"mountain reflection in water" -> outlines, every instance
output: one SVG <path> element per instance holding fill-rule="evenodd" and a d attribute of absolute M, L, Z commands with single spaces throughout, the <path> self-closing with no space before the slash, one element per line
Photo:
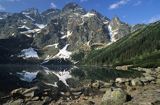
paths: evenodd
<path fill-rule="evenodd" d="M 140 73 L 136 71 L 132 71 L 130 70 L 128 71 L 112 70 L 108 68 L 102 67 L 89 67 L 79 66 L 81 67 L 73 66 L 47 66 L 47 67 L 35 65 L 0 65 L 0 92 L 1 94 L 5 94 L 13 90 L 14 89 L 22 87 L 28 88 L 30 87 L 38 81 L 43 81 L 48 85 L 57 86 L 57 81 L 61 81 L 66 85 L 68 86 L 79 85 L 87 81 L 95 80 L 99 80 L 106 81 L 113 80 L 118 77 L 128 78 L 133 77 L 140 76 Z"/>

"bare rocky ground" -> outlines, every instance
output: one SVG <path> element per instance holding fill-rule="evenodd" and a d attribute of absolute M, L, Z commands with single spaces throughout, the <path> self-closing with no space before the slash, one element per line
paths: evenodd
<path fill-rule="evenodd" d="M 98 81 L 98 80 L 88 84 L 83 87 L 75 88 L 73 89 L 65 87 L 61 83 L 59 87 L 64 88 L 63 90 L 61 89 L 49 86 L 45 86 L 45 84 L 41 83 L 41 86 L 43 86 L 43 88 L 37 87 L 36 86 L 29 89 L 20 88 L 20 89 L 13 90 L 8 96 L 3 97 L 2 96 L 0 101 L 2 105 L 160 105 L 160 68 L 153 69 L 137 68 L 136 69 L 143 72 L 143 76 L 142 77 L 134 78 L 117 78 L 116 80 L 108 82 Z"/>

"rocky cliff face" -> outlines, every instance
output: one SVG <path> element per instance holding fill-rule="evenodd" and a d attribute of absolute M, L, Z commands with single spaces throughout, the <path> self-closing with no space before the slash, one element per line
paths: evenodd
<path fill-rule="evenodd" d="M 114 18 L 111 20 L 94 10 L 88 11 L 81 7 L 77 4 L 73 3 L 68 3 L 62 10 L 56 9 L 49 9 L 41 13 L 36 9 L 32 8 L 23 11 L 19 13 L 12 13 L 14 14 L 6 13 L 0 13 L 0 39 L 8 39 L 17 38 L 22 41 L 25 40 L 21 37 L 27 37 L 25 38 L 31 40 L 27 45 L 20 49 L 21 51 L 17 52 L 16 56 L 19 57 L 18 54 L 22 55 L 21 54 L 23 49 L 32 48 L 37 51 L 38 57 L 36 55 L 36 58 L 43 60 L 46 62 L 52 59 L 62 58 L 65 59 L 70 59 L 70 57 L 73 53 L 78 51 L 83 48 L 83 51 L 90 50 L 93 46 L 100 45 L 106 45 L 109 43 L 114 42 L 126 35 L 130 33 L 130 26 L 120 21 L 119 17 Z M 31 56 L 32 59 L 35 56 Z M 29 54 L 33 54 L 33 52 Z M 8 42 L 9 44 L 9 39 Z M 29 50 L 24 50 L 27 51 Z"/>
<path fill-rule="evenodd" d="M 113 41 L 114 42 L 123 37 L 126 35 L 128 35 L 130 32 L 130 26 L 128 24 L 121 22 L 119 18 L 118 17 L 114 17 L 109 23 L 108 28 L 110 33 L 111 41 Z"/>

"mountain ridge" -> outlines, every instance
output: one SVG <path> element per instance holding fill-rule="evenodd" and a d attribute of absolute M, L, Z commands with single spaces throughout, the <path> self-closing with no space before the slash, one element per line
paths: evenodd
<path fill-rule="evenodd" d="M 67 57 L 72 55 L 76 52 L 84 51 L 85 52 L 91 51 L 91 49 L 106 46 L 117 41 L 118 40 L 127 35 L 131 32 L 131 26 L 123 22 L 117 17 L 116 17 L 111 20 L 105 16 L 94 10 L 87 11 L 83 8 L 77 4 L 73 3 L 69 3 L 61 9 L 49 9 L 40 13 L 37 8 L 30 8 L 18 13 L 13 13 L 6 16 L 2 19 L 0 19 L 0 39 L 10 39 L 14 38 L 22 41 L 25 40 L 29 40 L 26 42 L 27 46 L 19 47 L 16 53 L 12 54 L 15 57 L 20 57 L 25 60 L 30 58 L 19 56 L 23 51 L 27 51 L 32 52 L 28 49 L 34 48 L 37 53 L 39 59 L 45 62 L 52 60 L 56 58 L 65 59 L 71 60 L 71 57 Z M 37 59 L 37 57 L 31 56 L 31 58 Z M 11 50 L 15 50 L 14 46 Z M 134 31 L 137 29 L 139 28 L 135 28 Z M 1 12 L 0 15 L 1 17 Z"/>

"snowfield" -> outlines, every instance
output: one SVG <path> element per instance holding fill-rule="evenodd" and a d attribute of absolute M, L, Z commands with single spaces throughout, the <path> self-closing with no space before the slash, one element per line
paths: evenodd
<path fill-rule="evenodd" d="M 21 26 L 17 28 L 24 28 L 28 30 L 31 29 L 25 25 Z"/>
<path fill-rule="evenodd" d="M 45 46 L 44 48 L 48 48 L 53 47 L 58 48 L 59 43 L 55 43 L 55 44 Z"/>
<path fill-rule="evenodd" d="M 58 54 L 57 54 L 52 58 L 58 58 L 69 59 L 72 53 L 73 52 L 67 51 L 67 49 L 69 45 L 68 43 L 67 45 L 66 45 L 61 49 L 60 49 Z"/>
<path fill-rule="evenodd" d="M 19 57 L 23 57 L 24 59 L 31 58 L 39 58 L 39 57 L 36 51 L 32 48 L 27 48 L 29 49 L 24 49 L 22 50 L 20 55 L 19 56 Z"/>
<path fill-rule="evenodd" d="M 87 16 L 87 18 L 95 16 L 96 14 L 88 12 L 87 14 L 86 12 L 86 14 L 82 16 L 82 18 L 86 18 Z"/>
<path fill-rule="evenodd" d="M 40 24 L 35 24 L 38 28 L 42 29 L 46 27 L 48 25 Z"/>
<path fill-rule="evenodd" d="M 73 32 L 69 31 L 67 31 L 67 35 L 62 36 L 61 39 L 63 39 L 67 38 L 72 35 Z"/>

